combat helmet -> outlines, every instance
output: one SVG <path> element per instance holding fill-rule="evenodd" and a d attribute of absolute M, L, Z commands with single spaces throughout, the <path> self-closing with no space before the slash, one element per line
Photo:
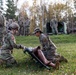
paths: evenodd
<path fill-rule="evenodd" d="M 20 27 L 19 26 L 16 22 L 13 22 L 13 23 L 9 25 L 9 30 L 10 30 L 14 29 L 19 30 Z"/>
<path fill-rule="evenodd" d="M 36 34 L 38 32 L 43 33 L 39 27 L 38 27 L 36 28 L 35 28 L 33 33 Z"/>
<path fill-rule="evenodd" d="M 0 26 L 5 26 L 5 18 L 0 12 Z"/>

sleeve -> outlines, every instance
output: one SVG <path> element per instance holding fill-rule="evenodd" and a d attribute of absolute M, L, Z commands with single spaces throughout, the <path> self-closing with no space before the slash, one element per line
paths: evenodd
<path fill-rule="evenodd" d="M 49 43 L 47 37 L 43 37 L 42 40 L 41 44 L 42 44 L 43 49 L 46 50 L 49 48 Z"/>
<path fill-rule="evenodd" d="M 18 48 L 16 49 L 22 48 L 21 45 L 16 44 L 15 39 L 16 38 L 12 35 L 10 35 L 9 40 L 10 46 L 13 48 Z"/>

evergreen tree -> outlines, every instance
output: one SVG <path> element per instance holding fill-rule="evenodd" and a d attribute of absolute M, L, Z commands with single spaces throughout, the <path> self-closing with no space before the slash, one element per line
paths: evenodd
<path fill-rule="evenodd" d="M 3 3 L 2 0 L 0 0 L 0 7 Z"/>
<path fill-rule="evenodd" d="M 7 0 L 7 4 L 6 4 L 8 8 L 7 7 L 6 14 L 5 15 L 7 19 L 14 19 L 15 17 L 16 5 L 15 7 L 14 0 Z"/>
<path fill-rule="evenodd" d="M 0 0 L 0 10 L 4 9 L 2 8 L 3 2 L 4 1 Z"/>

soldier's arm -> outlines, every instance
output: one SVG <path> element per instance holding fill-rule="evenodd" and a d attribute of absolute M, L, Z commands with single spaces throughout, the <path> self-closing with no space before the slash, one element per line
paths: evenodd
<path fill-rule="evenodd" d="M 49 47 L 49 43 L 47 37 L 43 37 L 42 41 L 41 45 L 42 43 L 43 49 L 48 49 Z"/>
<path fill-rule="evenodd" d="M 12 48 L 16 48 L 19 49 L 19 48 L 23 49 L 24 46 L 19 44 L 16 44 L 16 41 L 15 43 L 13 39 L 14 39 L 11 34 L 9 41 L 10 45 Z"/>

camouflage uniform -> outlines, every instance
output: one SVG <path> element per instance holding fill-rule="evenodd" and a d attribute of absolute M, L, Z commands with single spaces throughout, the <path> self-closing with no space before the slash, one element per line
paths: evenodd
<path fill-rule="evenodd" d="M 51 62 L 61 61 L 59 62 L 63 61 L 67 62 L 67 58 L 66 60 L 62 55 L 61 57 L 58 53 L 57 55 L 56 48 L 56 47 L 54 43 L 50 40 L 48 36 L 43 34 L 42 32 L 39 37 L 40 42 L 42 46 L 42 50 L 44 54 L 47 59 L 53 61 Z"/>
<path fill-rule="evenodd" d="M 24 27 L 23 28 L 24 18 L 23 17 L 19 17 L 18 19 L 18 23 L 20 27 L 19 31 L 19 35 L 23 35 L 24 31 L 23 33 Z"/>
<path fill-rule="evenodd" d="M 6 64 L 6 66 L 12 66 L 13 64 L 17 64 L 16 60 L 15 60 L 11 54 L 11 52 L 13 49 L 14 48 L 18 48 L 16 49 L 22 48 L 22 49 L 24 48 L 20 45 L 17 45 L 15 39 L 15 38 L 12 32 L 10 31 L 5 35 L 4 40 L 4 42 L 0 50 L 0 59 L 4 61 Z M 11 25 L 10 28 L 11 30 Z"/>
<path fill-rule="evenodd" d="M 29 35 L 29 28 L 30 22 L 28 18 L 27 18 L 24 24 L 24 35 Z"/>
<path fill-rule="evenodd" d="M 5 20 L 4 16 L 0 13 L 0 48 L 2 46 L 4 33 L 6 31 L 5 26 Z"/>
<path fill-rule="evenodd" d="M 50 22 L 50 26 L 52 29 L 52 33 L 54 34 L 58 34 L 58 28 L 57 30 L 58 23 L 56 19 L 52 19 Z"/>

